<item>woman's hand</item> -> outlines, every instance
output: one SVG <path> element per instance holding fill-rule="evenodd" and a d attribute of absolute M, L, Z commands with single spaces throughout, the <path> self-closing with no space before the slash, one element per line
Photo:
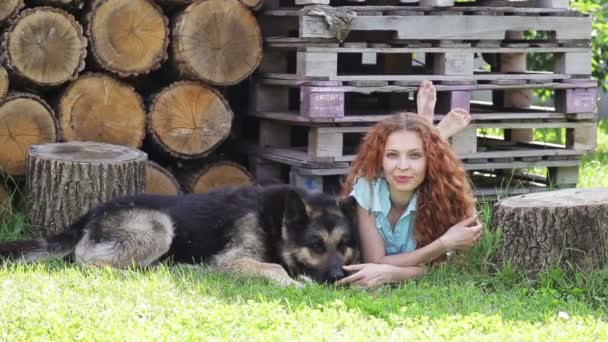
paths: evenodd
<path fill-rule="evenodd" d="M 456 250 L 465 250 L 470 248 L 478 242 L 481 236 L 483 225 L 478 220 L 476 215 L 468 218 L 460 222 L 449 228 L 447 232 L 442 235 L 438 240 L 443 244 L 447 251 Z"/>
<path fill-rule="evenodd" d="M 365 289 L 369 289 L 374 288 L 391 281 L 391 276 L 394 266 L 383 264 L 373 264 L 370 263 L 366 264 L 356 264 L 344 266 L 342 268 L 348 272 L 354 273 L 338 281 L 336 284 L 341 285 L 353 284 Z"/>

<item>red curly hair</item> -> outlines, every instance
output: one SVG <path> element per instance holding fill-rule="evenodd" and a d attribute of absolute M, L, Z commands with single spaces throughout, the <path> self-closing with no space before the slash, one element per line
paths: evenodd
<path fill-rule="evenodd" d="M 469 180 L 462 164 L 453 151 L 449 143 L 440 136 L 438 130 L 419 115 L 412 113 L 399 113 L 374 125 L 364 138 L 359 148 L 358 153 L 342 186 L 341 197 L 345 198 L 350 195 L 354 183 L 358 177 L 364 177 L 371 182 L 376 181 L 381 174 L 385 147 L 389 135 L 394 132 L 404 130 L 417 133 L 422 141 L 426 162 L 426 171 L 424 180 L 417 190 L 418 195 L 416 219 L 414 225 L 414 238 L 419 248 L 426 245 L 443 235 L 451 226 L 475 213 L 475 200 Z"/>

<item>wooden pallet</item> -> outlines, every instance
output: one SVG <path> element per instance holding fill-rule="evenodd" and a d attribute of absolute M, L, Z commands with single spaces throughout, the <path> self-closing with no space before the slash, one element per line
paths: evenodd
<path fill-rule="evenodd" d="M 553 40 L 588 40 L 591 35 L 591 18 L 574 11 L 537 8 L 486 8 L 482 7 L 456 8 L 452 7 L 441 11 L 427 8 L 409 8 L 405 12 L 403 7 L 377 6 L 348 7 L 359 14 L 353 19 L 348 38 L 357 41 L 368 41 L 371 35 L 378 37 L 380 41 L 385 42 L 392 39 L 403 40 L 456 41 L 502 41 L 512 32 L 521 32 L 533 30 L 549 33 Z M 323 17 L 310 15 L 297 9 L 277 9 L 263 12 L 260 21 L 263 37 L 281 37 L 314 38 L 320 41 L 337 42 Z"/>
<path fill-rule="evenodd" d="M 258 79 L 252 82 L 250 112 L 265 115 L 291 115 L 296 120 L 307 121 L 330 122 L 344 121 L 344 118 L 350 118 L 354 121 L 365 120 L 364 116 L 377 115 L 385 115 L 395 112 L 413 110 L 415 106 L 413 94 L 417 91 L 419 79 L 414 82 L 392 82 L 387 86 L 355 86 L 339 81 L 310 81 L 267 79 Z M 532 89 L 554 89 L 556 111 L 562 113 L 590 113 L 595 111 L 597 99 L 597 82 L 592 79 L 572 79 L 559 82 L 500 84 L 505 82 L 484 83 L 479 81 L 468 84 L 437 84 L 438 98 L 436 113 L 444 114 L 454 107 L 470 109 L 472 93 L 476 91 L 491 90 L 496 94 L 496 106 L 521 108 L 530 106 L 532 97 L 530 93 Z"/>
<path fill-rule="evenodd" d="M 407 9 L 415 4 L 424 7 L 446 7 L 450 6 L 469 7 L 473 6 L 494 7 L 498 7 L 555 8 L 567 9 L 569 2 L 565 0 L 516 0 L 512 1 L 506 0 L 478 0 L 461 3 L 450 0 L 265 0 L 264 9 L 276 9 L 282 7 L 292 7 L 312 5 L 319 5 L 342 6 L 365 5 L 375 6 L 380 5 L 391 5 L 396 6 L 401 5 Z"/>
<path fill-rule="evenodd" d="M 456 45 L 449 43 L 415 43 L 429 45 L 425 47 L 403 47 L 396 44 L 356 42 L 333 46 L 316 46 L 312 43 L 295 42 L 291 39 L 269 39 L 262 63 L 258 69 L 258 74 L 265 78 L 331 81 L 343 81 L 357 85 L 366 84 L 385 87 L 391 81 L 415 81 L 421 79 L 430 79 L 434 81 L 506 81 L 550 81 L 570 78 L 574 75 L 590 77 L 591 73 L 591 50 L 589 46 L 560 46 L 556 43 L 550 43 L 555 46 L 532 47 L 530 43 L 506 43 L 501 47 L 471 47 L 471 43 L 463 43 Z M 554 60 L 553 73 L 539 72 L 526 69 L 525 58 L 529 53 L 542 54 Z M 492 73 L 474 69 L 475 54 L 483 54 L 495 63 L 496 71 Z M 512 70 L 513 61 L 523 64 L 520 70 Z M 565 42 L 561 45 L 566 45 L 571 43 Z"/>
<path fill-rule="evenodd" d="M 548 168 L 548 173 L 546 177 L 528 174 L 521 171 L 521 168 L 540 165 L 529 163 L 512 163 L 512 167 L 498 170 L 494 169 L 483 171 L 468 171 L 469 175 L 474 185 L 474 192 L 477 197 L 490 200 L 509 195 L 514 195 L 547 190 L 554 188 L 560 188 L 575 187 L 577 182 L 580 160 L 574 159 L 549 162 L 542 165 Z M 302 187 L 312 192 L 323 192 L 338 193 L 344 177 L 348 171 L 348 167 L 341 165 L 331 168 L 311 168 L 286 164 L 280 157 L 278 162 L 274 156 L 267 153 L 267 157 L 256 155 L 250 155 L 250 169 L 255 176 L 257 181 L 264 184 L 282 182 Z"/>

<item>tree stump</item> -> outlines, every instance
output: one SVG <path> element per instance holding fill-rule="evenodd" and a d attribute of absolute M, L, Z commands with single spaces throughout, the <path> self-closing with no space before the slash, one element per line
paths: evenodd
<path fill-rule="evenodd" d="M 570 265 L 576 270 L 588 271 L 602 267 L 606 258 L 606 250 L 608 238 L 608 188 L 575 188 L 556 191 L 551 191 L 511 197 L 496 203 L 492 227 L 503 231 L 503 242 L 497 252 L 497 261 L 502 264 L 507 262 L 533 276 L 546 269 L 556 266 L 566 269 Z"/>
<path fill-rule="evenodd" d="M 96 62 L 103 68 L 124 77 L 147 73 L 160 67 L 161 63 L 167 59 L 167 50 L 169 39 L 168 19 L 164 15 L 160 7 L 150 0 L 97 0 L 92 9 L 87 15 L 87 33 L 90 38 L 92 55 Z"/>
<path fill-rule="evenodd" d="M 153 161 L 149 161 L 147 171 L 147 180 L 146 193 L 152 194 L 171 195 L 176 195 L 180 193 L 180 186 L 177 180 L 170 172 Z"/>
<path fill-rule="evenodd" d="M 172 49 L 174 61 L 181 77 L 198 80 L 202 80 L 213 85 L 235 85 L 250 75 L 260 63 L 262 58 L 262 41 L 260 28 L 254 15 L 237 0 L 208 0 L 195 2 L 186 8 L 177 18 L 172 30 Z"/>
<path fill-rule="evenodd" d="M 146 179 L 147 156 L 144 152 L 127 147 L 93 142 L 69 142 L 31 146 L 28 151 L 26 174 L 26 195 L 30 205 L 29 222 L 39 227 L 44 236 L 60 233 L 85 212 L 96 205 L 119 196 L 142 193 L 145 189 Z"/>
<path fill-rule="evenodd" d="M 0 168 L 3 172 L 12 176 L 23 176 L 25 173 L 25 162 L 27 154 L 27 147 L 31 145 L 57 142 L 59 137 L 58 124 L 51 108 L 41 99 L 35 95 L 20 93 L 15 93 L 10 95 L 0 102 L 0 147 Z"/>
<path fill-rule="evenodd" d="M 228 103 L 218 91 L 197 82 L 184 81 L 175 83 L 165 88 L 153 98 L 149 113 L 148 130 L 150 134 L 151 141 L 164 152 L 172 157 L 188 159 L 199 158 L 208 154 L 229 136 L 232 124 L 233 114 Z"/>
<path fill-rule="evenodd" d="M 213 190 L 231 186 L 244 186 L 254 184 L 253 176 L 242 166 L 236 163 L 227 161 L 220 161 L 209 164 L 200 169 L 183 170 L 179 177 L 185 191 L 193 193 L 204 193 Z"/>
<path fill-rule="evenodd" d="M 146 128 L 146 114 L 141 96 L 129 85 L 103 74 L 89 74 L 80 77 L 69 86 L 61 97 L 57 111 L 62 132 L 62 139 L 69 141 L 95 141 L 138 148 L 143 144 Z"/>
<path fill-rule="evenodd" d="M 3 0 L 1 1 L 0 2 L 0 22 L 7 20 L 17 13 L 22 6 L 24 5 L 24 1 L 22 0 Z"/>
<path fill-rule="evenodd" d="M 8 69 L 20 78 L 39 86 L 52 86 L 60 84 L 77 77 L 78 73 L 84 69 L 85 63 L 87 41 L 84 37 L 82 27 L 73 16 L 61 9 L 50 7 L 33 7 L 20 12 L 11 26 L 5 33 L 3 39 L 3 48 Z"/>

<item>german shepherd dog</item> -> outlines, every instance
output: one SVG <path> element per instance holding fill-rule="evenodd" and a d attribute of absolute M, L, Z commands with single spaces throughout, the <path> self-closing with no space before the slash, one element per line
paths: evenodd
<path fill-rule="evenodd" d="M 358 261 L 358 237 L 354 223 L 354 208 L 352 202 L 338 202 L 335 197 L 325 194 L 308 194 L 303 190 L 287 185 L 257 186 L 222 189 L 203 194 L 191 194 L 179 196 L 143 195 L 117 198 L 93 208 L 60 234 L 43 239 L 0 243 L 0 256 L 29 261 L 51 258 L 72 257 L 76 262 L 89 265 L 123 268 L 131 266 L 147 266 L 160 260 L 168 259 L 178 262 L 207 263 L 219 271 L 235 272 L 257 275 L 272 279 L 283 285 L 300 285 L 296 279 L 302 276 L 321 282 L 331 282 L 345 276 L 341 266 Z"/>

